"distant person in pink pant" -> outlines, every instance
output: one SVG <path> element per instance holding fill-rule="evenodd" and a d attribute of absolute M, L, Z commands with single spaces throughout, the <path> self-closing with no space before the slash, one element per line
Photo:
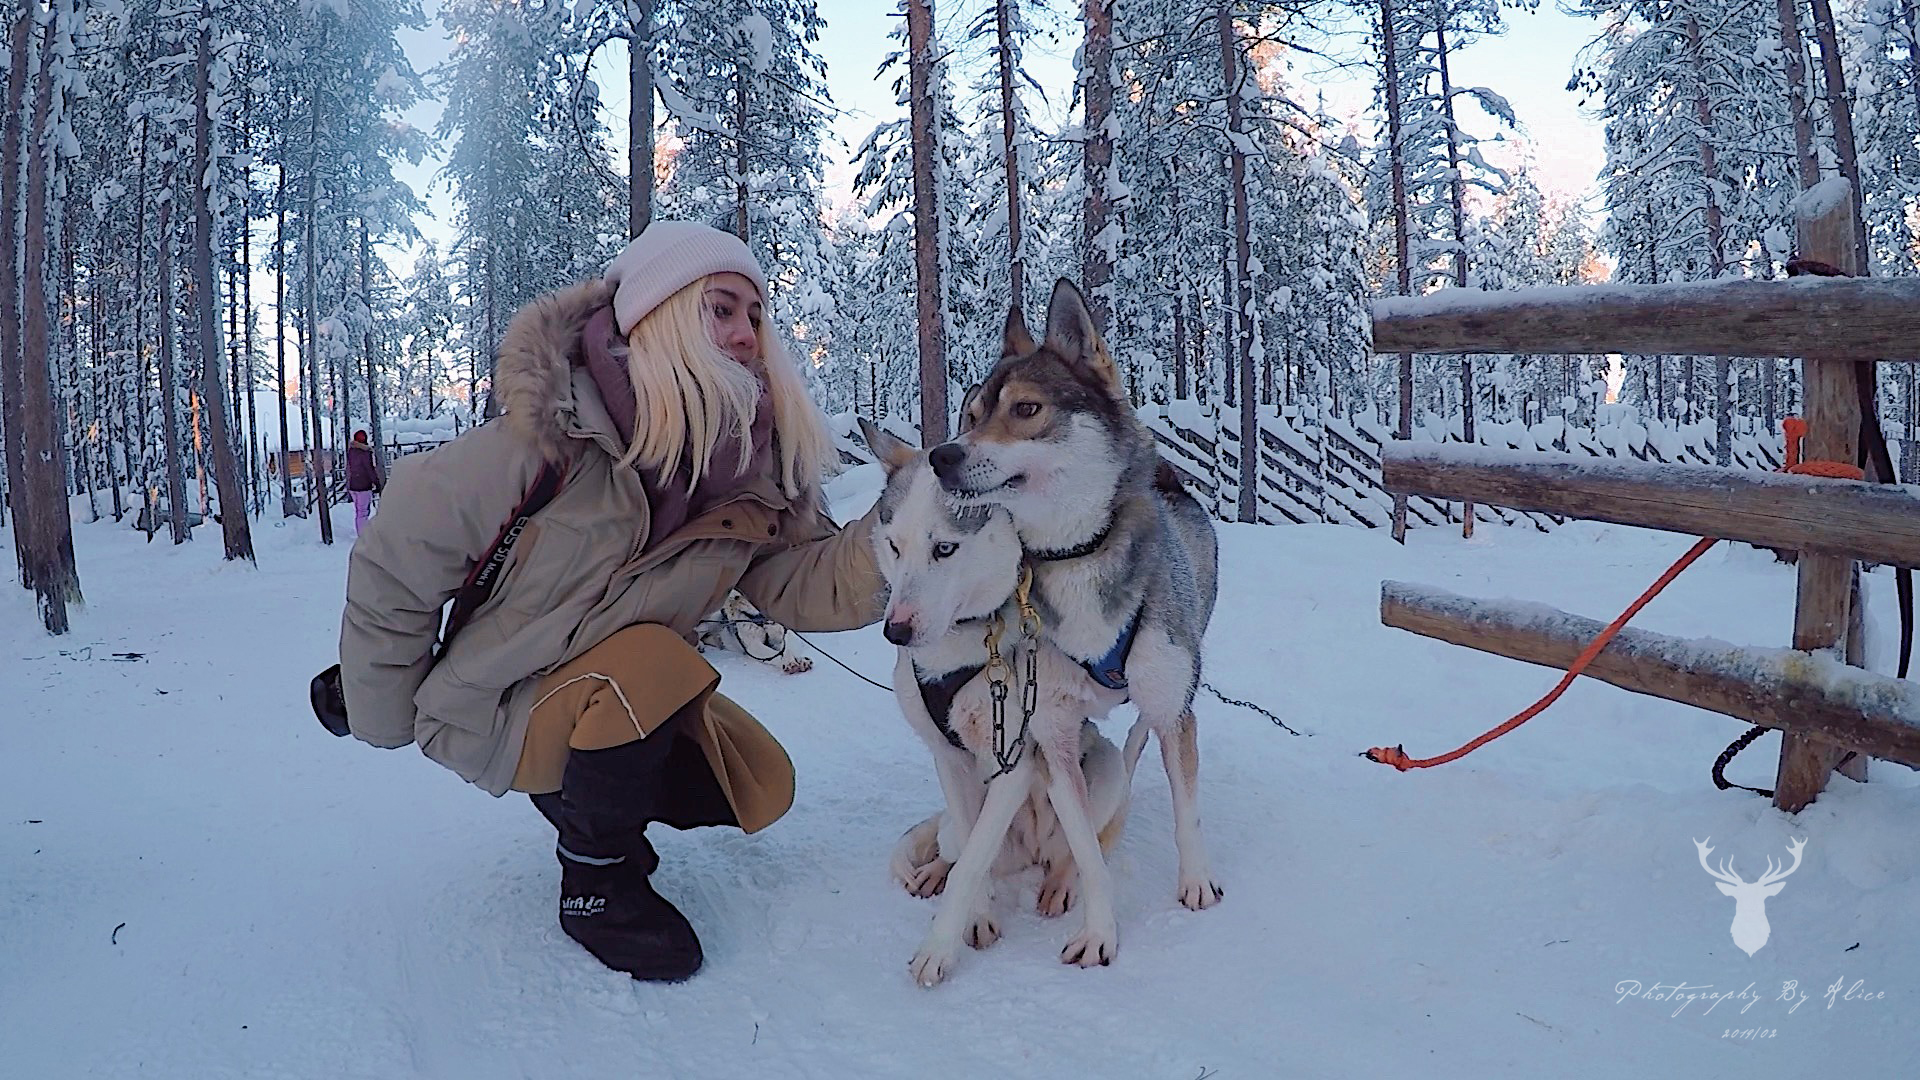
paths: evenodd
<path fill-rule="evenodd" d="M 355 509 L 355 535 L 363 531 L 370 517 L 374 494 L 384 489 L 384 480 L 368 442 L 367 432 L 361 430 L 355 432 L 346 453 L 347 473 L 347 487 Z"/>

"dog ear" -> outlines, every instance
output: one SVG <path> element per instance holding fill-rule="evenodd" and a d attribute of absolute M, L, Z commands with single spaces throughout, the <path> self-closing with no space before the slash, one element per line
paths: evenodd
<path fill-rule="evenodd" d="M 889 476 L 913 459 L 918 451 L 904 441 L 881 429 L 863 417 L 857 419 L 863 439 Z"/>
<path fill-rule="evenodd" d="M 1035 351 L 1036 344 L 1026 326 L 1020 306 L 1017 302 L 1011 306 L 1004 328 L 1001 358 L 1026 355 Z"/>
<path fill-rule="evenodd" d="M 976 382 L 964 392 L 959 404 L 957 434 L 964 434 L 974 426 L 970 413 L 970 407 L 982 389 L 983 383 Z"/>
<path fill-rule="evenodd" d="M 1118 397 L 1124 394 L 1121 377 L 1094 323 L 1082 293 L 1071 281 L 1062 276 L 1056 283 L 1049 303 L 1046 327 L 1046 343 L 1080 373 L 1089 377 Z"/>

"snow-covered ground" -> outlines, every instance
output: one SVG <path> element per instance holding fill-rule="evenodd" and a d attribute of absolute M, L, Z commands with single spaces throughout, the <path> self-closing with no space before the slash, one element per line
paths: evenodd
<path fill-rule="evenodd" d="M 1611 527 L 1414 534 L 1408 547 L 1349 527 L 1222 527 L 1224 588 L 1208 647 L 1208 675 L 1222 691 L 1271 706 L 1309 736 L 1292 738 L 1253 713 L 1201 700 L 1203 825 L 1227 899 L 1197 915 L 1176 905 L 1169 799 L 1155 752 L 1141 762 L 1129 828 L 1114 857 L 1123 947 L 1113 967 L 1083 972 L 1055 960 L 1074 923 L 1031 913 L 1037 880 L 1024 880 L 1003 939 L 932 992 L 912 985 L 905 967 L 934 909 L 888 881 L 885 858 L 897 834 L 939 802 L 927 756 L 883 694 L 826 662 L 791 678 L 733 655 L 717 658 L 728 688 L 788 745 L 800 773 L 797 807 L 765 834 L 660 831 L 661 886 L 701 928 L 708 966 L 685 986 L 640 985 L 602 968 L 558 931 L 553 834 L 523 798 L 490 799 L 409 750 L 384 752 L 322 732 L 304 702 L 307 678 L 332 659 L 347 547 L 321 548 L 309 521 L 280 525 L 257 526 L 258 569 L 221 564 L 217 525 L 178 550 L 106 521 L 74 529 L 88 605 L 65 640 L 39 634 L 28 593 L 0 588 L 0 1068 L 7 1077 L 1021 1077 L 1661 1077 L 1912 1076 L 1920 1038 L 1920 784 L 1907 769 L 1877 763 L 1870 785 L 1842 781 L 1795 820 L 1748 793 L 1714 791 L 1707 769 L 1738 723 L 1584 681 L 1543 717 L 1459 763 L 1405 776 L 1357 756 L 1367 746 L 1403 742 L 1415 756 L 1444 752 L 1505 718 L 1552 684 L 1552 672 L 1435 643 L 1378 625 L 1379 581 L 1391 578 L 1610 618 L 1686 546 L 1686 539 Z M 1722 545 L 1635 622 L 1668 633 L 1782 646 L 1791 624 L 1793 575 L 1764 552 Z M 1749 879 L 1805 836 L 1805 861 L 1767 906 L 1772 939 L 1750 958 L 1729 939 L 1734 906 L 1700 867 L 1693 840 L 1706 838 Z M 891 649 L 873 629 L 811 640 L 862 672 L 884 677 Z M 1736 781 L 1767 785 L 1779 743 L 1768 735 L 1730 770 Z M 1891 583 L 1875 576 L 1875 620 L 1891 628 Z"/>

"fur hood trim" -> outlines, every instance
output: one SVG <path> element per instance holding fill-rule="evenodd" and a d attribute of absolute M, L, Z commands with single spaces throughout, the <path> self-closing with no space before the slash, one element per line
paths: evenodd
<path fill-rule="evenodd" d="M 527 303 L 514 315 L 499 344 L 495 375 L 495 395 L 509 427 L 540 448 L 546 458 L 557 462 L 567 457 L 568 430 L 578 426 L 571 374 L 579 354 L 581 334 L 590 317 L 611 303 L 611 290 L 601 281 L 590 281 L 547 293 Z"/>

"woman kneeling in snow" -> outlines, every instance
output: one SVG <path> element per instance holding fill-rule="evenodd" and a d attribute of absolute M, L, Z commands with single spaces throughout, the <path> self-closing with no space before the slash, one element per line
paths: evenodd
<path fill-rule="evenodd" d="M 783 816 L 793 800 L 793 768 L 782 747 L 747 713 L 715 691 L 720 677 L 692 645 L 698 623 L 736 587 L 772 618 L 799 630 L 847 630 L 879 619 L 885 586 L 873 563 L 869 516 L 840 532 L 823 512 L 819 481 L 831 444 L 822 416 L 763 320 L 766 279 L 745 245 L 730 234 L 692 223 L 657 222 L 626 246 L 602 280 L 536 298 L 517 313 L 500 346 L 495 386 L 506 414 L 433 451 L 394 463 L 388 498 L 352 551 L 341 641 L 342 685 L 353 734 L 380 747 L 411 745 L 493 795 L 523 790 L 559 831 L 561 928 L 608 966 L 642 979 L 683 980 L 703 959 L 692 925 L 650 886 L 657 860 L 646 826 L 734 825 L 753 833 Z M 431 655 L 442 611 L 548 465 L 557 466 L 564 482 L 509 548 L 496 589 L 437 661 Z"/>

